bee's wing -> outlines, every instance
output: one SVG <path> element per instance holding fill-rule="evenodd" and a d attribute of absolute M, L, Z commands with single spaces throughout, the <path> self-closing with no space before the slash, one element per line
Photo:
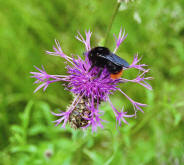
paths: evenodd
<path fill-rule="evenodd" d="M 119 66 L 122 66 L 128 68 L 129 66 L 128 62 L 121 58 L 115 54 L 111 53 L 111 54 L 105 56 L 101 56 L 101 57 L 106 59 Z"/>

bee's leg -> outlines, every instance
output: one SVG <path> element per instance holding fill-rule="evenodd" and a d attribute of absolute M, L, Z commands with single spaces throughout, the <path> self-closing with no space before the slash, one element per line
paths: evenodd
<path fill-rule="evenodd" d="M 93 80 L 100 77 L 101 74 L 103 70 L 103 68 L 100 68 L 99 72 L 98 73 L 95 77 L 92 78 Z"/>
<path fill-rule="evenodd" d="M 110 76 L 108 75 L 110 74 L 107 74 L 107 75 L 102 78 L 105 79 Z"/>
<path fill-rule="evenodd" d="M 98 76 L 99 78 L 103 70 L 103 68 L 100 68 L 98 74 L 94 77 L 92 78 L 94 79 L 98 78 Z M 92 64 L 88 71 L 88 73 L 94 68 L 95 64 Z"/>
<path fill-rule="evenodd" d="M 100 68 L 100 69 L 96 77 L 97 78 L 99 78 L 103 70 L 103 68 Z"/>
<path fill-rule="evenodd" d="M 95 65 L 93 63 L 88 71 L 88 73 L 92 70 Z"/>

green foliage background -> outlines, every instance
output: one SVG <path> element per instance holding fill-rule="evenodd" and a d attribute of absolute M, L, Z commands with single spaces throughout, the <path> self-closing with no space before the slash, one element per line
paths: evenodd
<path fill-rule="evenodd" d="M 153 87 L 153 91 L 148 91 L 142 87 L 134 84 L 122 85 L 122 89 L 135 100 L 150 105 L 144 109 L 145 113 L 139 112 L 136 119 L 129 119 L 129 125 L 123 125 L 118 131 L 115 126 L 115 119 L 109 105 L 103 104 L 101 108 L 105 111 L 104 119 L 110 122 L 104 124 L 105 128 L 92 135 L 91 130 L 83 131 L 70 129 L 68 126 L 66 130 L 54 126 L 52 122 L 55 118 L 51 115 L 50 111 L 56 111 L 58 108 L 64 110 L 71 101 L 73 97 L 59 84 L 52 84 L 44 94 L 41 90 L 35 94 L 32 94 L 36 86 L 32 84 L 34 80 L 30 78 L 29 72 L 34 70 L 33 65 L 40 67 L 43 63 L 48 73 L 54 74 L 65 74 L 64 64 L 62 59 L 55 57 L 45 55 L 45 50 L 51 50 L 54 43 L 54 39 L 58 39 L 61 43 L 63 50 L 68 54 L 78 54 L 82 55 L 84 49 L 83 45 L 74 38 L 78 30 L 83 33 L 85 29 L 90 29 L 93 31 L 92 40 L 92 45 L 97 45 L 102 43 L 113 12 L 116 0 L 66 0 L 68 1 L 60 0 L 33 0 L 29 1 L 21 0 L 0 0 L 0 121 L 0 164 L 7 165 L 51 165 L 64 165 L 77 164 L 84 165 L 88 164 L 101 165 L 133 165 L 184 164 L 184 135 L 183 131 L 184 121 L 184 68 L 184 0 L 136 0 L 128 4 L 122 3 L 111 30 L 108 46 L 113 49 L 114 44 L 113 33 L 117 34 L 121 26 L 126 29 L 128 36 L 117 53 L 129 62 L 131 62 L 135 53 L 139 52 L 142 57 L 142 63 L 148 64 L 151 68 L 151 76 L 155 78 L 150 82 Z M 126 110 L 132 110 L 131 104 L 121 95 L 117 93 L 111 98 L 117 107 L 125 106 Z M 132 76 L 135 74 L 132 73 L 125 76 Z M 138 19 L 134 16 L 138 14 Z M 141 23 L 137 20 L 141 18 Z"/>

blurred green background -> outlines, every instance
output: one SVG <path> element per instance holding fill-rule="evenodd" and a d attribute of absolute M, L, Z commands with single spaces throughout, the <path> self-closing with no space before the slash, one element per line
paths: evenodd
<path fill-rule="evenodd" d="M 68 54 L 77 54 L 82 55 L 84 49 L 83 45 L 74 38 L 79 30 L 83 35 L 86 28 L 93 31 L 92 40 L 92 45 L 95 46 L 103 42 L 116 2 L 116 0 L 70 0 L 66 1 L 62 0 L 33 0 L 29 1 L 21 0 L 0 0 L 0 121 L 0 164 L 7 165 L 48 165 L 68 165 L 73 164 L 88 165 L 109 165 L 113 164 L 120 165 L 159 165 L 173 164 L 172 165 L 184 164 L 184 135 L 183 131 L 184 123 L 184 68 L 184 0 L 137 0 L 128 4 L 122 3 L 112 26 L 108 45 L 112 50 L 115 45 L 113 37 L 113 33 L 118 34 L 121 27 L 125 28 L 128 35 L 127 39 L 123 43 L 118 51 L 118 55 L 126 59 L 129 63 L 132 62 L 134 54 L 138 52 L 142 59 L 142 63 L 148 64 L 151 69 L 151 76 L 155 78 L 149 83 L 153 86 L 153 91 L 148 91 L 141 86 L 132 83 L 120 86 L 132 99 L 150 105 L 144 109 L 144 114 L 139 112 L 137 118 L 128 119 L 129 125 L 123 125 L 117 130 L 115 124 L 115 119 L 111 108 L 106 104 L 102 104 L 101 109 L 105 111 L 103 119 L 110 121 L 104 124 L 105 130 L 99 129 L 97 133 L 92 134 L 90 129 L 86 131 L 74 130 L 68 127 L 65 130 L 59 127 L 55 127 L 52 121 L 56 119 L 50 112 L 59 109 L 64 110 L 72 100 L 72 96 L 64 88 L 60 83 L 51 85 L 44 94 L 41 90 L 35 94 L 32 93 L 36 87 L 33 83 L 34 80 L 30 78 L 29 71 L 35 71 L 33 64 L 39 67 L 43 64 L 49 74 L 65 74 L 64 61 L 58 57 L 45 55 L 45 50 L 51 50 L 55 39 L 59 40 L 64 51 Z M 121 95 L 117 93 L 111 97 L 115 106 L 120 108 L 124 105 L 126 110 L 131 110 L 133 106 Z M 130 73 L 127 77 L 132 77 L 134 73 Z"/>

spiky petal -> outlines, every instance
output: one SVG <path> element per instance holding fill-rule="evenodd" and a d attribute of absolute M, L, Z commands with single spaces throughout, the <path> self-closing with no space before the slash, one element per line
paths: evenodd
<path fill-rule="evenodd" d="M 114 33 L 114 37 L 116 42 L 116 46 L 113 52 L 115 53 L 121 44 L 126 38 L 128 34 L 125 35 L 125 30 L 123 31 L 123 35 L 122 33 L 122 29 L 121 27 L 118 37 L 117 38 Z"/>

